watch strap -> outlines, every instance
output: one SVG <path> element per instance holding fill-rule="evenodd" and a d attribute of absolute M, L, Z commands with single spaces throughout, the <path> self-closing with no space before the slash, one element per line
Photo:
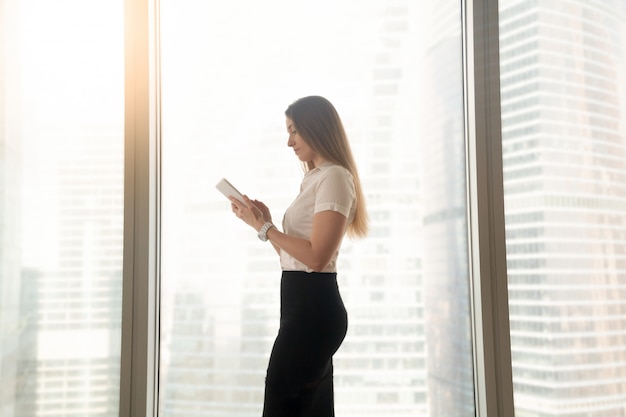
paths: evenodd
<path fill-rule="evenodd" d="M 270 228 L 275 227 L 271 222 L 266 222 L 261 228 L 258 233 L 258 238 L 262 241 L 266 241 L 268 240 L 267 233 Z"/>

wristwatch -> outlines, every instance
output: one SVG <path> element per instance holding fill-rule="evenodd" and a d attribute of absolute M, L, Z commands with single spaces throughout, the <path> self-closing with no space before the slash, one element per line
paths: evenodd
<path fill-rule="evenodd" d="M 264 242 L 268 240 L 267 233 L 267 232 L 270 228 L 275 227 L 271 222 L 266 222 L 261 228 L 258 233 L 258 237 L 261 241 L 265 241 Z"/>

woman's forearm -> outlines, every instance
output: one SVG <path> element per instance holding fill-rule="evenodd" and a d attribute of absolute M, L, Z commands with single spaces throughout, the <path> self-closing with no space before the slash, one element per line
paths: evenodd
<path fill-rule="evenodd" d="M 318 255 L 314 250 L 311 242 L 305 239 L 289 236 L 274 227 L 267 231 L 268 240 L 269 240 L 280 255 L 281 249 L 314 271 L 321 271 L 330 261 L 330 257 L 325 258 Z"/>

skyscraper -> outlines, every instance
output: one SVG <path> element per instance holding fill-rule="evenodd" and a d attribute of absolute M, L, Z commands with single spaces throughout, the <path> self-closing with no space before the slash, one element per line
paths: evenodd
<path fill-rule="evenodd" d="M 22 208 L 20 200 L 21 178 L 19 171 L 21 160 L 20 144 L 16 139 L 19 127 L 19 115 L 16 110 L 17 100 L 12 100 L 10 94 L 15 91 L 14 79 L 19 73 L 19 68 L 14 59 L 19 51 L 8 40 L 10 31 L 14 30 L 16 24 L 8 16 L 15 11 L 16 5 L 14 1 L 0 0 L 0 307 L 0 371 L 0 415 L 10 417 L 16 416 L 15 398 L 18 391 L 18 359 L 21 347 L 19 342 L 20 322 L 20 252 L 21 240 L 19 235 Z"/>
<path fill-rule="evenodd" d="M 64 415 L 106 416 L 117 412 L 119 377 L 122 235 L 122 177 L 121 142 L 117 127 L 108 131 L 100 125 L 98 133 L 75 138 L 81 146 L 71 149 L 65 148 L 66 158 L 50 158 L 39 166 L 46 178 L 39 183 L 55 191 L 53 199 L 47 200 L 47 229 L 38 231 L 40 239 L 46 242 L 52 262 L 22 268 L 19 281 L 19 331 L 17 339 L 21 344 L 17 360 L 19 393 L 16 397 L 17 416 Z M 64 139 L 56 137 L 52 126 L 46 133 L 46 139 L 61 144 Z"/>
<path fill-rule="evenodd" d="M 474 400 L 472 342 L 470 323 L 470 293 L 467 228 L 466 178 L 466 152 L 464 126 L 461 15 L 458 1 L 437 1 L 429 4 L 427 13 L 432 20 L 426 46 L 424 88 L 429 90 L 422 93 L 424 121 L 421 142 L 423 190 L 422 197 L 424 295 L 425 305 L 425 337 L 428 355 L 427 369 L 430 416 L 471 416 L 475 414 Z"/>
<path fill-rule="evenodd" d="M 349 306 L 350 328 L 346 342 L 336 356 L 336 364 L 346 375 L 338 374 L 336 380 L 338 398 L 344 391 L 352 394 L 344 404 L 338 403 L 338 411 L 345 415 L 362 416 L 425 416 L 428 412 L 426 377 L 425 315 L 424 310 L 420 205 L 421 171 L 419 125 L 415 112 L 419 92 L 414 71 L 420 61 L 420 10 L 413 1 L 396 0 L 383 3 L 373 2 L 375 11 L 372 18 L 373 33 L 371 75 L 366 110 L 367 117 L 353 126 L 357 132 L 350 139 L 361 156 L 358 162 L 366 194 L 371 224 L 370 232 L 358 251 L 352 251 L 348 240 L 341 255 L 347 263 L 339 266 L 343 293 Z"/>
<path fill-rule="evenodd" d="M 512 354 L 516 417 L 578 416 L 617 417 L 626 415 L 626 240 L 626 83 L 625 52 L 626 1 L 507 0 L 500 2 L 500 38 L 503 153 Z"/>
<path fill-rule="evenodd" d="M 123 188 L 123 47 L 122 38 L 123 6 L 121 2 L 68 2 L 52 4 L 38 2 L 3 0 L 0 4 L 3 34 L 0 46 L 0 256 L 0 414 L 11 417 L 50 415 L 107 416 L 118 413 L 121 303 Z"/>

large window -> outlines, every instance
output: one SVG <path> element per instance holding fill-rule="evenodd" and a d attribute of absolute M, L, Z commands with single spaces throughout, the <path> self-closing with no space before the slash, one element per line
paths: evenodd
<path fill-rule="evenodd" d="M 298 192 L 303 173 L 299 163 L 287 145 L 284 110 L 296 98 L 311 94 L 324 95 L 335 104 L 346 126 L 359 166 L 371 218 L 371 234 L 365 241 L 345 241 L 340 255 L 339 284 L 349 315 L 349 334 L 335 358 L 336 409 L 340 416 L 474 416 L 474 399 L 466 210 L 463 106 L 461 15 L 460 2 L 441 1 L 428 8 L 415 1 L 341 1 L 303 2 L 267 1 L 221 2 L 161 0 L 163 168 L 160 414 L 164 416 L 258 416 L 262 405 L 265 370 L 278 324 L 280 267 L 274 250 L 231 214 L 230 205 L 213 186 L 224 176 L 246 193 L 271 207 L 276 223 Z"/>
<path fill-rule="evenodd" d="M 348 336 L 335 358 L 336 408 L 340 416 L 511 416 L 510 383 L 514 383 L 516 417 L 626 417 L 626 225 L 626 1 L 622 0 L 331 1 L 71 0 L 0 0 L 0 416 L 21 416 L 258 416 L 268 356 L 278 325 L 279 265 L 274 252 L 234 217 L 214 185 L 223 176 L 271 207 L 277 223 L 297 192 L 303 172 L 287 146 L 283 112 L 290 102 L 307 94 L 323 94 L 336 105 L 346 124 L 360 170 L 373 225 L 366 240 L 344 242 L 339 263 L 339 285 L 351 319 Z"/>
<path fill-rule="evenodd" d="M 124 87 L 123 70 L 123 2 L 84 0 L 44 2 L 35 0 L 2 0 L 0 7 L 0 415 L 10 417 L 55 416 L 112 416 L 118 414 L 120 359 L 120 332 L 122 284 L 123 142 Z"/>
<path fill-rule="evenodd" d="M 580 416 L 626 416 L 626 46 L 626 1 L 500 1 L 500 47 L 503 153 L 513 378 L 517 417 Z"/>

